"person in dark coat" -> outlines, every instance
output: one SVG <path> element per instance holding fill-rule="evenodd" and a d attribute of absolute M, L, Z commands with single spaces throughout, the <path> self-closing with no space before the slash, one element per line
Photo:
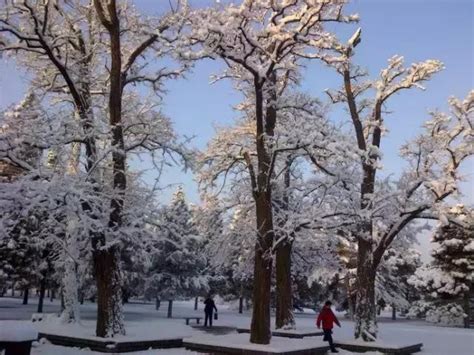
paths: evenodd
<path fill-rule="evenodd" d="M 324 334 L 323 340 L 328 341 L 332 353 L 338 353 L 334 345 L 332 337 L 332 331 L 334 323 L 341 327 L 341 326 L 337 318 L 331 309 L 332 302 L 327 301 L 318 316 L 316 324 L 319 330 L 322 323 L 322 327 Z"/>
<path fill-rule="evenodd" d="M 217 313 L 217 309 L 214 300 L 212 299 L 212 295 L 209 295 L 204 302 L 205 306 L 204 310 L 205 312 L 205 319 L 204 326 L 207 327 L 208 323 L 208 319 L 209 321 L 209 326 L 212 327 L 213 317 L 213 315 L 214 309 Z"/>

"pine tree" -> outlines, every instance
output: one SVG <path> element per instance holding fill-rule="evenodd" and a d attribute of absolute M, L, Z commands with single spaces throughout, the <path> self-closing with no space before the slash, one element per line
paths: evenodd
<path fill-rule="evenodd" d="M 432 255 L 433 259 L 433 267 L 438 268 L 452 280 L 452 289 L 447 292 L 441 291 L 437 291 L 442 303 L 449 302 L 455 303 L 463 307 L 464 314 L 464 325 L 467 329 L 472 318 L 470 306 L 470 295 L 473 291 L 474 287 L 474 222 L 472 219 L 468 221 L 469 227 L 465 228 L 451 223 L 445 226 L 440 227 L 433 236 L 433 242 L 439 244 L 439 247 L 433 249 Z"/>
<path fill-rule="evenodd" d="M 173 197 L 170 205 L 164 208 L 156 233 L 151 252 L 151 264 L 148 270 L 147 285 L 147 294 L 153 293 L 161 298 L 169 301 L 168 317 L 172 317 L 172 301 L 179 297 L 191 297 L 208 289 L 208 277 L 202 273 L 206 265 L 206 259 L 197 252 L 199 248 L 199 237 L 192 219 L 192 214 L 185 199 L 185 195 L 182 188 L 178 188 Z"/>
<path fill-rule="evenodd" d="M 419 271 L 409 281 L 425 295 L 424 299 L 413 307 L 412 313 L 418 315 L 425 314 L 428 321 L 442 324 L 469 327 L 472 318 L 470 300 L 470 296 L 474 289 L 474 215 L 472 210 L 463 206 L 456 206 L 450 209 L 449 220 L 454 216 L 461 220 L 462 224 L 451 222 L 446 218 L 447 223 L 438 227 L 433 236 L 433 249 L 432 254 L 433 260 L 431 265 Z"/>
<path fill-rule="evenodd" d="M 11 232 L 0 238 L 0 272 L 24 290 L 24 304 L 28 303 L 28 289 L 42 282 L 48 269 L 51 269 L 51 262 L 47 258 L 48 253 L 44 241 L 36 237 L 35 233 L 41 226 L 44 216 L 41 211 L 36 210 L 25 213 L 15 213 L 14 218 L 10 218 Z M 38 167 L 41 160 L 42 150 L 32 145 L 30 141 L 34 141 L 35 130 L 41 125 L 43 117 L 41 105 L 34 92 L 30 89 L 21 102 L 10 110 L 3 113 L 2 125 L 0 129 L 0 145 L 3 149 L 3 144 L 7 147 L 7 142 L 17 142 L 9 155 L 17 157 L 11 162 L 0 160 L 0 183 L 5 183 L 5 189 L 9 188 L 8 183 L 21 178 L 28 168 L 33 169 Z"/>

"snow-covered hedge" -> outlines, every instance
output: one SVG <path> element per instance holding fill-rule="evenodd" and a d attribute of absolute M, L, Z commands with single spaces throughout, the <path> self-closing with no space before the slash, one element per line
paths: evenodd
<path fill-rule="evenodd" d="M 459 304 L 453 303 L 442 305 L 436 305 L 434 302 L 418 301 L 414 302 L 407 315 L 410 318 L 419 318 L 424 319 L 428 322 L 444 326 L 451 326 L 460 327 L 464 325 L 465 314 L 462 308 Z"/>
<path fill-rule="evenodd" d="M 434 307 L 433 303 L 428 302 L 421 300 L 413 303 L 408 312 L 407 315 L 408 318 L 418 318 L 423 319 L 425 318 L 428 311 L 431 311 Z"/>
<path fill-rule="evenodd" d="M 451 326 L 457 326 L 462 327 L 464 324 L 464 319 L 466 315 L 460 305 L 453 303 L 441 306 L 431 309 L 426 312 L 426 321 L 431 323 L 435 323 L 440 325 Z"/>

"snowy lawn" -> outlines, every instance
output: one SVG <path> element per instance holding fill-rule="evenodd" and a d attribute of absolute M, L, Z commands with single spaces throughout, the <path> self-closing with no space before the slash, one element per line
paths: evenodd
<path fill-rule="evenodd" d="M 402 319 L 394 321 L 384 318 L 379 323 L 379 340 L 384 343 L 391 344 L 424 343 L 421 354 L 432 355 L 445 355 L 449 354 L 462 355 L 470 355 L 474 353 L 474 330 L 468 329 L 438 327 L 419 321 L 410 321 Z M 208 336 L 200 330 L 185 325 L 184 319 L 166 319 L 166 303 L 163 304 L 160 310 L 156 311 L 153 304 L 125 304 L 125 315 L 128 337 L 140 337 L 144 339 L 151 335 L 155 337 L 164 338 L 180 334 L 190 336 Z M 23 306 L 20 299 L 0 298 L 0 319 L 30 319 L 32 313 L 36 312 L 36 300 L 32 299 L 30 305 Z M 217 304 L 220 319 L 214 323 L 220 326 L 243 327 L 250 327 L 250 313 L 239 314 L 229 306 Z M 87 355 L 100 353 L 83 350 L 59 347 L 48 344 L 41 344 L 33 349 L 33 355 L 65 355 L 76 354 Z M 79 332 L 84 335 L 93 337 L 95 326 L 93 321 L 95 309 L 95 304 L 88 303 L 80 307 L 84 319 L 81 328 L 75 327 L 75 332 L 68 335 L 75 335 Z M 198 311 L 193 311 L 193 301 L 181 302 L 176 301 L 174 305 L 173 316 L 201 315 L 202 303 Z M 335 339 L 352 341 L 353 323 L 344 319 L 339 315 L 343 328 L 337 328 L 333 331 Z M 194 354 L 183 349 L 165 349 L 133 353 L 133 354 L 148 355 L 155 354 L 163 355 Z M 297 327 L 303 329 L 314 327 L 315 316 L 308 314 L 296 315 Z M 60 305 L 56 302 L 51 303 L 47 300 L 48 312 L 58 311 Z M 352 354 L 349 352 L 340 350 L 342 354 Z M 315 338 L 320 340 L 320 336 Z"/>

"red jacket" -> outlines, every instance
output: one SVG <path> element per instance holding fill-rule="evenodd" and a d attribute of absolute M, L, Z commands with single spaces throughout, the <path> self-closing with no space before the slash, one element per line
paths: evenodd
<path fill-rule="evenodd" d="M 340 328 L 340 324 L 338 320 L 332 311 L 330 307 L 324 306 L 317 318 L 317 327 L 320 328 L 322 321 L 322 326 L 323 330 L 331 330 L 333 327 L 333 323 L 336 323 Z"/>

